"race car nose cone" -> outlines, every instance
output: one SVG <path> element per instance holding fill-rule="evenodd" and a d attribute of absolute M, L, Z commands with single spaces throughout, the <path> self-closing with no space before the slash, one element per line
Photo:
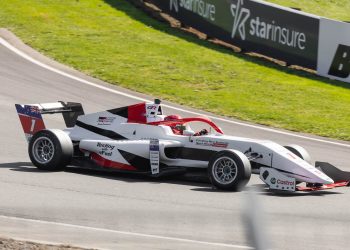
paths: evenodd
<path fill-rule="evenodd" d="M 326 184 L 334 184 L 334 181 L 330 178 L 329 178 L 323 183 Z"/>
<path fill-rule="evenodd" d="M 316 183 L 329 184 L 333 184 L 334 182 L 331 178 L 321 171 L 316 168 L 312 169 L 312 171 L 314 176 L 312 181 Z"/>
<path fill-rule="evenodd" d="M 318 179 L 322 180 L 318 183 L 327 184 L 334 184 L 334 182 L 331 178 L 324 174 L 323 175 L 323 176 Z"/>

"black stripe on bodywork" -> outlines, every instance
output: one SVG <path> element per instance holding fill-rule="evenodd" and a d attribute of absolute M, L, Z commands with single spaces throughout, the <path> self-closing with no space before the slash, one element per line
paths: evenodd
<path fill-rule="evenodd" d="M 129 152 L 124 151 L 120 149 L 118 149 L 118 150 L 124 159 L 131 165 L 136 168 L 137 168 L 138 171 L 143 172 L 150 172 L 151 170 L 150 164 L 150 160 L 146 158 L 133 154 Z M 160 163 L 160 169 L 163 168 L 169 167 L 169 166 L 163 163 Z"/>
<path fill-rule="evenodd" d="M 112 113 L 112 114 L 120 116 L 125 118 L 128 119 L 128 107 L 120 107 L 122 108 L 118 108 L 109 110 L 106 111 L 111 113 Z"/>
<path fill-rule="evenodd" d="M 210 150 L 204 149 L 191 148 L 181 147 L 167 147 L 169 148 L 165 148 L 165 154 L 168 158 L 175 159 L 183 159 L 192 160 L 205 161 L 209 161 L 212 157 L 217 151 Z"/>
<path fill-rule="evenodd" d="M 127 139 L 127 138 L 113 131 L 100 128 L 90 125 L 84 123 L 80 121 L 77 121 L 75 125 L 85 129 L 97 134 L 110 138 L 110 139 L 119 140 Z"/>

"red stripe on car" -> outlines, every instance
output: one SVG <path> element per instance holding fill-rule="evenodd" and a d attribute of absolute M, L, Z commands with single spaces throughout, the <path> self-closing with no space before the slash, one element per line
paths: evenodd
<path fill-rule="evenodd" d="M 115 168 L 121 170 L 137 170 L 136 168 L 130 165 L 122 163 L 109 160 L 103 157 L 98 154 L 94 153 L 91 154 L 91 159 L 97 164 L 101 166 L 111 168 Z"/>

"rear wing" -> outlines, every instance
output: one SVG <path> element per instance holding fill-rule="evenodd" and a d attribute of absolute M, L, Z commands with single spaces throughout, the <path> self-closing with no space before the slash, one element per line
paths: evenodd
<path fill-rule="evenodd" d="M 15 104 L 17 112 L 25 134 L 26 138 L 28 142 L 35 133 L 46 128 L 42 117 L 43 114 L 51 114 L 62 113 L 65 123 L 67 128 L 74 127 L 77 120 L 78 116 L 84 115 L 84 111 L 81 103 L 68 102 L 66 103 L 60 101 L 53 103 L 29 104 Z"/>

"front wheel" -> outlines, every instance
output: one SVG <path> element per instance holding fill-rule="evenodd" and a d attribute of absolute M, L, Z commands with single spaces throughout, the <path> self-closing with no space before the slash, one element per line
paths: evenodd
<path fill-rule="evenodd" d="M 52 171 L 62 170 L 64 167 L 70 163 L 72 158 L 73 152 L 73 145 L 70 138 L 64 131 L 55 129 L 49 130 L 42 130 L 36 133 L 31 139 L 29 143 L 28 150 L 29 156 L 32 162 L 38 169 Z"/>
<path fill-rule="evenodd" d="M 219 189 L 227 190 L 238 191 L 245 186 L 248 182 L 251 176 L 251 167 L 250 163 L 248 159 L 244 154 L 239 151 L 233 150 L 224 150 L 224 151 L 217 152 L 209 162 L 208 167 L 208 173 L 210 180 L 213 185 Z"/>

